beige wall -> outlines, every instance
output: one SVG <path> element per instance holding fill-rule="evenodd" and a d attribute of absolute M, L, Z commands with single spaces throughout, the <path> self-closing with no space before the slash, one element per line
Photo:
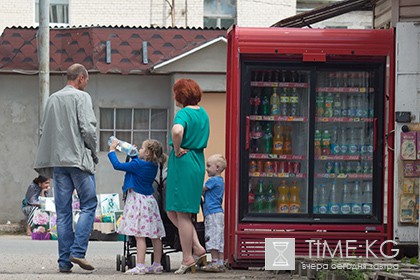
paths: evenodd
<path fill-rule="evenodd" d="M 201 100 L 200 105 L 205 108 L 209 116 L 210 120 L 210 136 L 207 149 L 205 149 L 205 155 L 206 159 L 213 154 L 219 153 L 225 156 L 225 134 L 226 112 L 226 93 L 204 93 Z M 201 210 L 197 217 L 198 221 L 203 221 Z M 206 173 L 205 182 L 208 178 Z M 224 171 L 222 176 L 224 179 Z"/>

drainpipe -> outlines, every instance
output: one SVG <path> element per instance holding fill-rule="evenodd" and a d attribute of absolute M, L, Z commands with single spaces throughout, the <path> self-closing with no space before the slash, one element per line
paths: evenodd
<path fill-rule="evenodd" d="M 47 100 L 49 96 L 49 83 L 50 85 L 49 76 L 49 40 L 49 0 L 39 0 L 39 17 L 38 40 L 38 52 L 39 66 L 38 64 L 39 72 L 39 127 L 41 124 Z"/>

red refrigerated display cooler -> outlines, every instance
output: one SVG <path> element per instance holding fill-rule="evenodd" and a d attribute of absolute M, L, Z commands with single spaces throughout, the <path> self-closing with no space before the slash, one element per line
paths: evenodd
<path fill-rule="evenodd" d="M 385 135 L 393 126 L 393 108 L 394 30 L 355 30 L 272 28 L 243 28 L 235 26 L 228 32 L 226 155 L 227 159 L 225 205 L 225 254 L 230 264 L 236 267 L 255 265 L 264 262 L 264 238 L 295 238 L 295 255 L 307 256 L 315 254 L 317 249 L 312 241 L 317 240 L 328 245 L 333 251 L 339 242 L 343 252 L 351 248 L 351 254 L 366 255 L 366 245 L 372 253 L 381 256 L 381 251 L 391 250 L 386 240 L 392 239 L 392 215 L 388 214 L 388 224 L 384 220 L 384 204 L 388 204 L 388 212 L 392 210 L 392 180 L 389 180 L 387 202 L 384 201 L 385 187 Z M 392 173 L 392 154 L 387 167 Z"/>

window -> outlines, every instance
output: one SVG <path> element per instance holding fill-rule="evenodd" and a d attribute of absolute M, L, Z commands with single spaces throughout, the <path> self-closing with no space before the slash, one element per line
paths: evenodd
<path fill-rule="evenodd" d="M 128 108 L 121 109 L 113 108 L 100 108 L 100 129 L 99 127 L 100 137 L 99 141 L 100 151 L 108 151 L 108 138 L 113 135 L 119 139 L 132 143 L 139 147 L 145 139 L 155 139 L 161 142 L 166 153 L 168 145 L 168 109 L 154 109 L 144 108 L 146 109 Z"/>
<path fill-rule="evenodd" d="M 53 24 L 59 24 L 68 25 L 69 21 L 68 14 L 69 0 L 50 0 L 49 19 L 50 23 Z M 35 0 L 35 22 L 39 24 L 39 1 L 41 0 Z"/>
<path fill-rule="evenodd" d="M 212 28 L 229 28 L 232 24 L 236 23 L 236 0 L 204 0 L 204 27 Z"/>

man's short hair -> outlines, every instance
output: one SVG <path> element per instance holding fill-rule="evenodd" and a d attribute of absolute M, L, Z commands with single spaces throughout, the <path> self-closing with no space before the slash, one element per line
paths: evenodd
<path fill-rule="evenodd" d="M 77 79 L 81 74 L 85 77 L 87 77 L 88 73 L 86 69 L 83 65 L 76 63 L 72 65 L 67 69 L 67 80 L 69 81 L 73 81 Z"/>

